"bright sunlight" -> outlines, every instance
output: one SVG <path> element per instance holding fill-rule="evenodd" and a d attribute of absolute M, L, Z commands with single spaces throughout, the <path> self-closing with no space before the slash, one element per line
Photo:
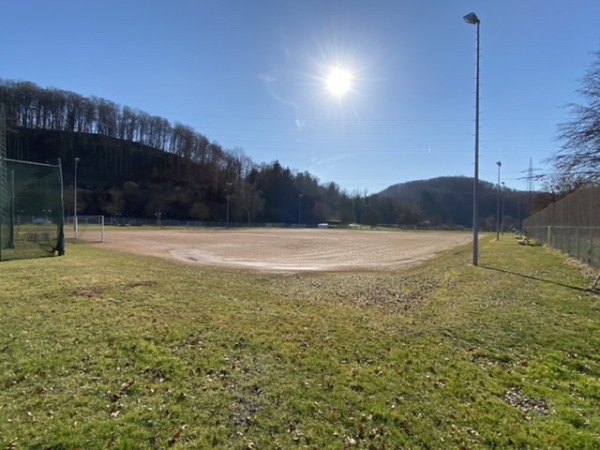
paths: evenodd
<path fill-rule="evenodd" d="M 347 70 L 342 68 L 336 67 L 329 74 L 326 79 L 326 83 L 328 91 L 333 95 L 339 97 L 344 96 L 352 87 L 352 82 L 354 78 L 352 74 Z"/>

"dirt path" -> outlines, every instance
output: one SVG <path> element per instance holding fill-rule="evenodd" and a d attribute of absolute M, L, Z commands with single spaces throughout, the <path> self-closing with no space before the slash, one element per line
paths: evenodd
<path fill-rule="evenodd" d="M 470 236 L 464 233 L 446 232 L 379 231 L 303 229 L 196 230 L 117 228 L 109 228 L 106 232 L 105 242 L 97 245 L 102 247 L 126 252 L 170 258 L 190 263 L 209 265 L 217 265 L 271 271 L 318 271 L 325 270 L 394 269 L 426 260 L 443 250 L 470 241 Z"/>

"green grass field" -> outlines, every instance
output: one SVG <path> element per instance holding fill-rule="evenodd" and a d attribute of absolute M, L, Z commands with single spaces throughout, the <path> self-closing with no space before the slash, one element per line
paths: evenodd
<path fill-rule="evenodd" d="M 422 266 L 396 272 L 310 273 L 287 275 L 209 268 L 107 251 L 81 245 L 69 245 L 66 257 L 24 261 L 0 263 L 0 318 L 0 447 L 8 449 L 356 449 L 446 449 L 511 448 L 534 449 L 599 449 L 600 441 L 600 294 L 588 291 L 594 275 L 541 246 L 520 246 L 508 235 L 496 243 L 495 236 L 482 239 L 479 267 L 470 266 L 471 246 L 457 247 Z"/>

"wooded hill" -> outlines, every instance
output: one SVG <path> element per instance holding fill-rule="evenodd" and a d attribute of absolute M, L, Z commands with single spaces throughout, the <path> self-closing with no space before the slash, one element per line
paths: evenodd
<path fill-rule="evenodd" d="M 31 82 L 0 81 L 0 101 L 6 108 L 8 158 L 40 162 L 61 160 L 65 190 L 65 215 L 73 215 L 74 171 L 75 157 L 80 158 L 78 165 L 78 214 L 147 218 L 151 219 L 159 215 L 164 219 L 194 220 L 223 223 L 228 216 L 232 222 L 255 223 L 299 223 L 312 224 L 324 222 L 413 225 L 459 225 L 470 227 L 472 223 L 472 179 L 464 177 L 446 177 L 395 185 L 378 194 L 347 193 L 334 182 L 322 183 L 310 173 L 293 171 L 276 162 L 257 164 L 240 149 L 226 149 L 190 127 L 96 97 L 87 98 L 68 91 L 41 88 Z M 505 224 L 525 217 L 530 202 L 526 193 L 503 189 Z M 495 222 L 497 191 L 492 183 L 481 182 L 480 218 L 483 227 Z"/>
<path fill-rule="evenodd" d="M 413 181 L 390 186 L 378 195 L 401 200 L 410 204 L 417 204 L 424 217 L 434 225 L 445 224 L 457 224 L 469 226 L 472 222 L 473 212 L 473 178 L 467 177 L 439 177 L 434 179 Z M 510 189 L 503 187 L 498 191 L 496 185 L 485 181 L 480 181 L 478 190 L 480 224 L 483 229 L 495 229 L 497 209 L 500 209 L 500 216 L 504 223 L 506 229 L 519 228 L 521 220 L 528 216 L 531 209 L 537 207 L 539 199 L 527 192 Z"/>

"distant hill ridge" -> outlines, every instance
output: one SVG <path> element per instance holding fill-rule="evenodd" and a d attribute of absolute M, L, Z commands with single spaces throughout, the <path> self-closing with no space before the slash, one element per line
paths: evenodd
<path fill-rule="evenodd" d="M 379 195 L 400 201 L 417 204 L 426 216 L 435 223 L 454 224 L 466 226 L 471 226 L 473 219 L 473 178 L 461 176 L 444 176 L 425 180 L 417 180 L 393 185 L 381 191 Z M 527 192 L 503 188 L 499 193 L 495 184 L 480 180 L 478 193 L 479 201 L 479 215 L 484 227 L 494 227 L 498 203 L 500 203 L 500 216 L 505 216 L 505 225 L 517 227 L 519 221 L 527 215 L 529 207 Z"/>

